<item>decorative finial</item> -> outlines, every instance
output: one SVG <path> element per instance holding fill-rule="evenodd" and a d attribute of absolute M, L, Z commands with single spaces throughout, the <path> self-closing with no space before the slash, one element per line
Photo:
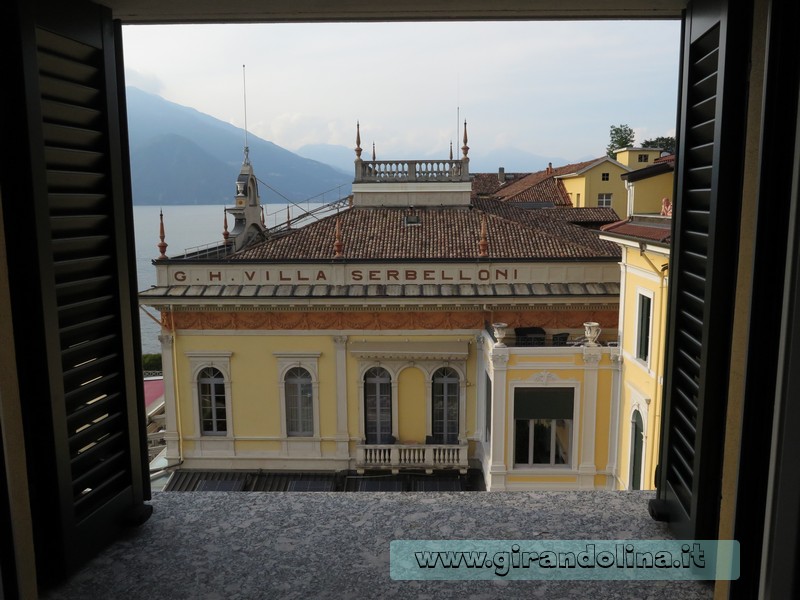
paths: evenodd
<path fill-rule="evenodd" d="M 264 212 L 264 207 L 262 206 L 264 205 L 260 206 L 260 211 L 261 215 L 260 218 L 262 227 L 264 227 L 266 228 Z"/>
<path fill-rule="evenodd" d="M 358 159 L 362 158 L 361 157 L 362 149 L 360 146 L 361 142 L 360 131 L 360 124 L 357 120 L 357 128 L 356 145 L 355 152 Z"/>
<path fill-rule="evenodd" d="M 465 119 L 464 124 L 463 145 L 462 147 L 463 157 L 467 159 L 469 149 L 468 142 L 467 126 L 467 122 Z"/>
<path fill-rule="evenodd" d="M 227 212 L 224 207 L 223 209 L 224 217 L 224 222 L 223 231 L 222 235 L 224 240 L 224 244 L 228 245 L 229 236 L 227 216 Z"/>
<path fill-rule="evenodd" d="M 487 227 L 485 214 L 483 214 L 481 218 L 480 240 L 479 243 L 479 257 L 488 257 L 488 251 Z"/>
<path fill-rule="evenodd" d="M 453 146 L 452 139 L 450 142 L 449 157 L 450 160 L 453 160 Z"/>
<path fill-rule="evenodd" d="M 165 241 L 165 233 L 163 217 L 163 212 L 161 209 L 159 215 L 160 219 L 160 223 L 159 234 L 160 241 L 157 245 L 160 252 L 160 254 L 158 258 L 159 260 L 168 258 L 165 252 L 168 246 L 168 245 Z"/>
<path fill-rule="evenodd" d="M 372 146 L 372 161 L 375 161 L 376 159 L 376 155 L 375 144 L 373 141 Z"/>
<path fill-rule="evenodd" d="M 341 228 L 340 219 L 338 214 L 336 218 L 335 229 L 335 239 L 333 247 L 334 249 L 334 258 L 342 258 L 343 254 L 342 252 L 343 248 L 343 244 L 341 238 Z"/>

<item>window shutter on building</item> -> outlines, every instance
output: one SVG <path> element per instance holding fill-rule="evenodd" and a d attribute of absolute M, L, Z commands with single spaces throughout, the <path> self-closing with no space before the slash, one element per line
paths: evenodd
<path fill-rule="evenodd" d="M 720 487 L 736 276 L 737 239 L 739 231 L 747 56 L 748 29 L 740 26 L 748 22 L 751 9 L 738 4 L 736 10 L 728 10 L 727 3 L 701 0 L 689 6 L 684 24 L 679 115 L 678 175 L 676 182 L 676 208 L 673 213 L 673 239 L 670 294 L 662 442 L 657 479 L 658 496 L 650 505 L 654 518 L 669 520 L 676 536 L 686 539 L 715 539 L 719 520 Z"/>
<path fill-rule="evenodd" d="M 3 205 L 7 244 L 20 254 L 10 257 L 9 274 L 30 487 L 38 576 L 43 585 L 77 568 L 131 522 L 146 519 L 149 509 L 144 503 L 150 493 L 145 451 L 143 394 L 140 373 L 138 321 L 136 310 L 132 215 L 120 53 L 116 49 L 121 30 L 112 23 L 109 10 L 91 3 L 19 2 L 15 6 L 18 30 L 9 64 L 22 64 L 21 70 L 5 74 L 7 111 L 17 117 L 3 124 Z"/>

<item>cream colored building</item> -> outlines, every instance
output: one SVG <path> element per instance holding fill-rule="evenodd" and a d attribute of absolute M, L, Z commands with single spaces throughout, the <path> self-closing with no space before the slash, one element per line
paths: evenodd
<path fill-rule="evenodd" d="M 245 469 L 400 473 L 479 469 L 488 490 L 613 488 L 617 446 L 612 434 L 620 377 L 619 350 L 615 344 L 619 301 L 619 249 L 563 216 L 563 210 L 526 210 L 496 198 L 472 198 L 466 142 L 462 159 L 434 161 L 363 161 L 358 155 L 351 207 L 292 230 L 265 230 L 259 221 L 257 181 L 249 164 L 243 166 L 233 214 L 237 231 L 251 232 L 252 239 L 242 245 L 232 233 L 213 255 L 187 255 L 156 259 L 157 286 L 140 294 L 140 303 L 160 310 L 167 403 L 165 436 L 169 463 L 185 469 Z"/>

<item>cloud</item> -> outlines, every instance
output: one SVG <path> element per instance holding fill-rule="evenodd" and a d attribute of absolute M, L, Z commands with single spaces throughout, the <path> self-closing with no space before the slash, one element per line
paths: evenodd
<path fill-rule="evenodd" d="M 367 149 L 374 139 L 381 157 L 445 156 L 452 138 L 457 154 L 462 142 L 455 121 L 469 120 L 470 146 L 477 152 L 512 146 L 535 154 L 568 156 L 603 155 L 611 123 L 629 123 L 647 136 L 674 129 L 680 30 L 679 22 L 604 22 L 366 23 L 191 26 L 125 26 L 124 31 L 125 56 L 130 78 L 145 78 L 135 85 L 240 126 L 244 122 L 242 64 L 247 64 L 247 127 L 254 133 L 290 149 L 314 142 L 354 146 L 356 120 L 362 123 L 362 146 Z"/>

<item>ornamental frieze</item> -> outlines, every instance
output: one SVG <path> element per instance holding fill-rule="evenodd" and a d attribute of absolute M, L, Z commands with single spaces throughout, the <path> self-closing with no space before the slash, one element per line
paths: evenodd
<path fill-rule="evenodd" d="M 487 322 L 506 322 L 509 328 L 536 326 L 551 329 L 583 329 L 583 322 L 594 321 L 601 323 L 603 328 L 617 328 L 618 311 L 614 309 L 560 311 L 541 310 L 497 311 L 492 312 L 476 311 L 345 312 L 317 311 L 246 312 L 202 312 L 180 311 L 171 313 L 167 311 L 162 312 L 162 324 L 165 329 L 218 330 L 449 330 L 483 329 Z"/>

